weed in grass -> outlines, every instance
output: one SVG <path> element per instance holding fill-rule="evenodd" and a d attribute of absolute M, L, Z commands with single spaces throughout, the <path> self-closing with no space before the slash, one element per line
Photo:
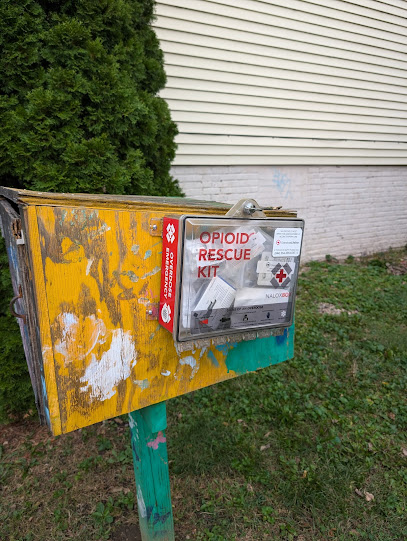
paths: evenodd
<path fill-rule="evenodd" d="M 113 522 L 114 518 L 111 514 L 113 510 L 113 500 L 110 498 L 106 503 L 98 502 L 96 506 L 96 510 L 92 514 L 96 526 L 96 530 L 101 539 L 108 539 L 110 531 L 110 526 Z"/>
<path fill-rule="evenodd" d="M 112 451 L 107 461 L 110 464 L 117 464 L 128 465 L 133 463 L 133 459 L 131 447 L 129 446 L 124 449 L 120 449 L 118 452 L 116 449 L 112 449 Z"/>
<path fill-rule="evenodd" d="M 99 464 L 103 463 L 103 459 L 101 456 L 97 455 L 95 456 L 87 457 L 78 464 L 78 468 L 83 471 L 85 472 L 89 472 L 95 470 L 97 470 Z"/>
<path fill-rule="evenodd" d="M 110 440 L 104 437 L 100 436 L 98 438 L 98 451 L 102 452 L 105 451 L 112 449 L 112 444 Z"/>

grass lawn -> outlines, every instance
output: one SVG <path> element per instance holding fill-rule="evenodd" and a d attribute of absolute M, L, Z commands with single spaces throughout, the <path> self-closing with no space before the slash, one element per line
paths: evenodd
<path fill-rule="evenodd" d="M 350 257 L 343 265 L 333 260 L 307 265 L 300 278 L 296 319 L 296 354 L 293 360 L 168 402 L 169 426 L 167 431 L 176 535 L 178 540 L 298 540 L 341 540 L 406 541 L 407 533 L 407 251 L 392 251 L 359 261 Z M 134 482 L 128 429 L 125 416 L 54 439 L 30 417 L 21 422 L 0 427 L 0 537 L 1 541 L 98 540 L 138 540 Z"/>

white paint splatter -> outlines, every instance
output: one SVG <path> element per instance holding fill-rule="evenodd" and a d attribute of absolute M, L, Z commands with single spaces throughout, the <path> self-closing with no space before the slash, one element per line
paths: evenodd
<path fill-rule="evenodd" d="M 42 350 L 42 356 L 45 356 L 52 348 L 49 346 L 45 346 Z"/>
<path fill-rule="evenodd" d="M 128 417 L 129 421 L 129 425 L 131 429 L 134 429 L 136 426 L 136 424 L 131 414 L 129 414 Z"/>
<path fill-rule="evenodd" d="M 180 364 L 184 365 L 188 365 L 192 367 L 190 368 L 194 368 L 196 365 L 196 359 L 192 356 L 188 356 L 184 358 L 181 358 L 180 360 Z"/>
<path fill-rule="evenodd" d="M 156 274 L 161 271 L 161 267 L 156 266 L 152 271 L 151 271 L 145 274 L 140 278 L 143 279 L 144 279 L 150 276 L 152 276 Z"/>
<path fill-rule="evenodd" d="M 88 259 L 88 261 L 86 269 L 86 275 L 89 275 L 90 269 L 93 263 L 94 259 Z"/>
<path fill-rule="evenodd" d="M 133 341 L 130 332 L 125 332 L 121 329 L 117 329 L 112 332 L 111 344 L 109 350 L 103 353 L 99 361 L 93 353 L 90 362 L 85 371 L 84 375 L 79 381 L 87 384 L 79 389 L 83 392 L 90 392 L 90 398 L 103 401 L 109 399 L 116 394 L 118 384 L 129 377 L 132 369 L 136 364 L 136 354 Z"/>
<path fill-rule="evenodd" d="M 146 507 L 142 493 L 140 486 L 138 486 L 137 489 L 137 501 L 139 513 L 142 518 L 144 518 L 147 516 L 147 512 Z"/>
<path fill-rule="evenodd" d="M 93 315 L 86 317 L 85 324 L 87 319 L 93 326 L 92 334 L 89 341 L 91 345 L 90 346 L 87 351 L 82 358 L 85 358 L 94 348 L 97 344 L 101 344 L 105 343 L 106 339 L 105 337 L 107 332 L 106 327 L 102 319 L 98 319 Z"/>
<path fill-rule="evenodd" d="M 58 322 L 60 326 L 61 330 L 61 340 L 55 344 L 55 351 L 63 355 L 67 360 L 68 354 L 68 343 L 76 340 L 77 327 L 79 322 L 78 317 L 72 313 L 67 312 L 61 314 L 58 318 Z"/>
<path fill-rule="evenodd" d="M 191 367 L 192 371 L 190 377 L 191 380 L 195 375 L 199 368 L 199 363 L 197 363 L 196 359 L 191 355 L 183 358 L 180 358 L 179 361 L 181 365 L 188 365 Z"/>
<path fill-rule="evenodd" d="M 132 414 L 130 413 L 128 417 L 129 417 L 129 426 L 131 430 L 131 438 L 133 438 L 136 442 L 136 444 L 140 444 L 140 436 L 137 423 L 134 419 Z"/>
<path fill-rule="evenodd" d="M 100 236 L 111 229 L 106 223 L 103 223 L 99 229 L 92 231 L 89 233 L 89 237 L 90 239 L 94 239 Z"/>
<path fill-rule="evenodd" d="M 68 357 L 68 351 L 66 347 L 66 343 L 65 342 L 55 343 L 55 350 L 56 352 L 61 354 L 62 355 L 66 358 Z"/>
<path fill-rule="evenodd" d="M 72 362 L 74 359 L 83 360 L 89 355 L 97 344 L 103 344 L 106 340 L 107 331 L 103 320 L 97 318 L 93 315 L 87 316 L 81 325 L 81 328 L 90 330 L 90 335 L 86 342 L 90 344 L 86 352 L 83 351 L 84 347 L 81 343 L 81 341 L 77 339 L 80 332 L 80 322 L 77 316 L 72 313 L 63 313 L 58 317 L 57 321 L 61 329 L 61 339 L 55 343 L 55 352 L 59 353 L 65 357 L 65 364 Z"/>
<path fill-rule="evenodd" d="M 138 253 L 139 249 L 139 245 L 136 244 L 132 246 L 131 249 L 132 252 L 135 256 Z"/>
<path fill-rule="evenodd" d="M 139 279 L 139 277 L 134 273 L 135 272 L 131 270 L 129 271 L 122 271 L 122 273 L 121 274 L 129 277 L 129 279 L 133 282 L 137 282 Z"/>
<path fill-rule="evenodd" d="M 78 324 L 78 319 L 76 315 L 72 313 L 66 312 L 68 313 L 63 313 L 61 317 L 62 322 L 62 335 L 64 338 L 68 335 L 67 334 L 71 333 L 73 328 Z"/>
<path fill-rule="evenodd" d="M 161 375 L 165 376 L 169 376 L 171 373 L 170 371 L 166 370 L 167 371 L 163 371 L 162 370 Z"/>
<path fill-rule="evenodd" d="M 133 383 L 138 386 L 139 386 L 141 390 L 144 390 L 148 388 L 149 387 L 149 383 L 148 379 L 143 379 L 145 380 L 133 380 Z"/>

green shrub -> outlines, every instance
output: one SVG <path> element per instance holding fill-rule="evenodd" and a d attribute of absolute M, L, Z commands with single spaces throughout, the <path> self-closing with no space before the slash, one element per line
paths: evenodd
<path fill-rule="evenodd" d="M 1 0 L 0 12 L 0 185 L 46 191 L 160 195 L 182 195 L 177 183 L 169 174 L 170 165 L 175 153 L 176 126 L 171 120 L 167 104 L 156 94 L 165 84 L 162 53 L 151 25 L 155 3 L 151 0 Z M 16 345 L 17 325 L 1 310 L 0 409 L 14 411 L 27 405 L 23 382 L 15 388 L 17 380 L 6 375 L 22 371 L 21 347 Z M 0 283 L 1 298 L 11 298 L 10 283 L 2 276 Z M 2 330 L 12 328 L 13 332 Z"/>

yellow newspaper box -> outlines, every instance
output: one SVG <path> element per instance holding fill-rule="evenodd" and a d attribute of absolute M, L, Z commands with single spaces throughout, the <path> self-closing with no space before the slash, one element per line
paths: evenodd
<path fill-rule="evenodd" d="M 273 257 L 273 230 L 285 227 L 302 229 L 303 224 L 296 220 L 295 212 L 278 210 L 260 211 L 250 199 L 246 204 L 247 216 L 232 211 L 229 205 L 185 199 L 126 196 L 54 194 L 0 188 L 0 209 L 3 234 L 6 240 L 15 294 L 11 307 L 20 324 L 28 364 L 40 415 L 56 436 L 125 413 L 131 412 L 188 392 L 288 359 L 293 356 L 293 303 L 275 313 L 268 308 L 260 315 L 252 309 L 230 311 L 229 295 L 239 296 L 240 306 L 245 306 L 243 286 L 238 290 L 236 283 L 222 269 L 234 269 L 228 258 L 233 252 L 228 252 L 219 244 L 224 241 L 228 244 L 231 236 L 220 239 L 222 225 L 231 225 L 225 234 L 232 230 L 245 245 L 238 254 L 247 262 L 256 254 L 249 272 L 255 272 L 259 260 L 262 277 L 255 276 L 256 295 L 274 268 L 266 262 Z M 189 283 L 185 259 L 183 282 L 193 289 L 194 297 L 203 299 L 202 283 L 213 283 L 206 297 L 223 295 L 218 314 L 213 311 L 206 317 L 207 307 L 204 300 L 198 301 L 184 314 L 177 312 L 177 338 L 162 325 L 168 316 L 160 302 L 161 271 L 163 258 L 163 220 L 187 218 L 185 243 L 198 241 L 198 255 L 207 270 L 193 270 L 201 281 Z M 301 242 L 300 233 L 296 233 L 296 259 L 279 274 L 273 271 L 276 281 L 290 279 L 295 283 Z M 184 288 L 184 296 L 177 300 L 177 311 L 191 302 Z M 277 220 L 275 226 L 260 222 L 265 216 Z M 266 239 L 270 249 L 255 252 Z M 256 225 L 262 237 L 250 234 Z M 260 331 L 252 322 L 261 317 Z M 234 224 L 227 224 L 227 212 Z M 214 226 L 206 217 L 218 220 Z M 254 304 L 260 304 L 260 298 L 255 297 Z M 289 291 L 288 281 L 283 291 Z M 274 287 L 266 283 L 269 292 Z M 293 287 L 291 301 L 296 294 Z"/>

